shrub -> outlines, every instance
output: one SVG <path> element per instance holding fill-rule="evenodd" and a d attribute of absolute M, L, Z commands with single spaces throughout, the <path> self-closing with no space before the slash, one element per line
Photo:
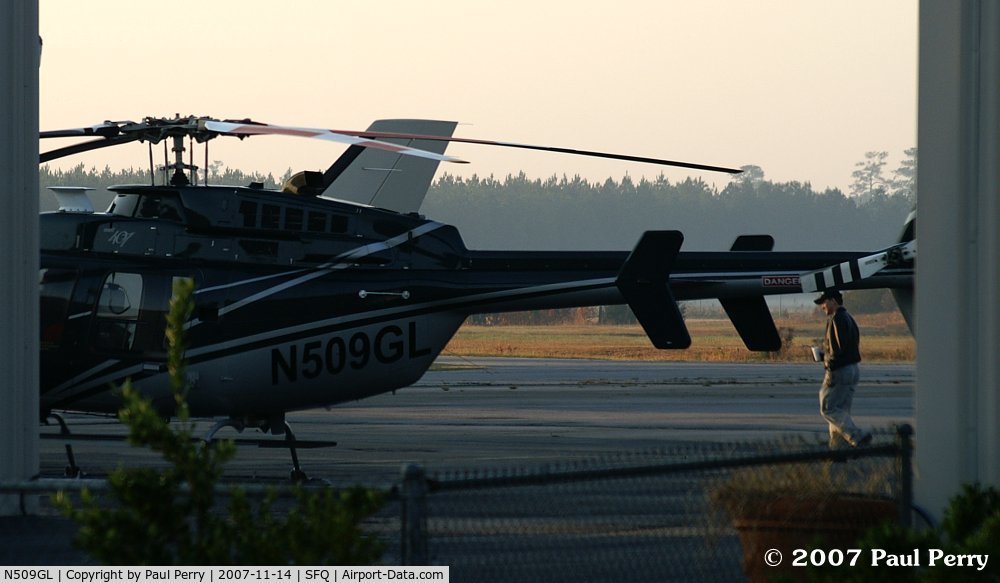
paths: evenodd
<path fill-rule="evenodd" d="M 950 502 L 939 527 L 927 529 L 905 528 L 897 524 L 886 524 L 868 531 L 858 544 L 863 551 L 857 566 L 850 569 L 816 569 L 812 579 L 819 581 L 856 582 L 882 581 L 918 582 L 984 581 L 1000 581 L 1000 568 L 994 563 L 1000 555 L 1000 489 L 967 484 Z M 940 561 L 933 567 L 929 565 L 929 553 L 932 548 L 951 555 L 986 555 L 989 559 L 983 572 L 975 567 L 946 566 Z M 877 566 L 872 565 L 872 551 L 879 548 L 888 555 L 907 556 L 919 552 L 920 567 L 888 567 L 885 559 Z"/>

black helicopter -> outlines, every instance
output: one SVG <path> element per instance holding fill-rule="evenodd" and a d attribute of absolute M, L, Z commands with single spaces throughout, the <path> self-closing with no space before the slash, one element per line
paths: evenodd
<path fill-rule="evenodd" d="M 318 130 L 202 117 L 179 117 L 103 123 L 91 127 L 43 132 L 41 138 L 88 137 L 96 139 L 41 154 L 40 162 L 90 150 L 137 141 L 149 143 L 151 184 L 110 187 L 116 196 L 106 212 L 96 212 L 80 189 L 55 188 L 61 210 L 41 214 L 41 415 L 63 410 L 113 414 L 121 404 L 110 388 L 128 378 L 168 415 L 173 404 L 165 370 L 164 320 L 174 278 L 194 278 L 196 310 L 187 327 L 191 414 L 221 419 L 218 426 L 253 427 L 289 435 L 285 412 L 346 402 L 402 388 L 418 381 L 467 317 L 479 313 L 628 303 L 656 348 L 683 349 L 692 342 L 676 301 L 718 297 L 749 350 L 777 351 L 781 342 L 763 296 L 824 289 L 892 288 L 905 309 L 912 298 L 915 245 L 912 219 L 898 244 L 878 252 L 772 252 L 773 239 L 766 235 L 739 236 L 729 252 L 680 252 L 684 236 L 678 231 L 643 232 L 632 252 L 475 251 L 467 249 L 457 229 L 416 214 L 439 163 L 462 161 L 442 154 L 450 141 L 542 150 L 735 173 L 735 169 L 615 154 L 452 137 L 455 122 L 423 120 L 380 120 L 365 131 Z M 217 136 L 296 135 L 349 143 L 348 149 L 326 171 L 297 173 L 278 191 L 260 185 L 230 186 L 200 184 L 192 144 L 206 143 Z M 152 145 L 164 144 L 163 180 L 156 186 Z"/>

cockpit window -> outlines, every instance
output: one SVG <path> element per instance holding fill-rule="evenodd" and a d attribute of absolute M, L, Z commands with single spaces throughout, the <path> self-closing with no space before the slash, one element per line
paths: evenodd
<path fill-rule="evenodd" d="M 181 276 L 158 273 L 143 274 L 123 272 L 115 272 L 107 275 L 102 285 L 95 312 L 93 335 L 95 348 L 101 352 L 115 353 L 128 352 L 141 352 L 147 357 L 159 358 L 165 354 L 164 332 L 166 323 L 165 316 L 168 310 L 174 281 Z"/>
<path fill-rule="evenodd" d="M 116 196 L 108 210 L 109 213 L 120 216 L 132 217 L 139 200 L 140 196 L 136 194 L 120 194 Z"/>
<path fill-rule="evenodd" d="M 176 198 L 169 196 L 143 195 L 142 199 L 138 207 L 134 216 L 137 218 L 155 218 L 174 221 L 181 221 L 181 216 L 180 205 Z"/>
<path fill-rule="evenodd" d="M 107 212 L 120 216 L 153 219 L 160 219 L 180 222 L 183 218 L 182 205 L 177 197 L 169 194 L 118 194 Z"/>
<path fill-rule="evenodd" d="M 114 350 L 131 350 L 135 337 L 143 290 L 143 278 L 137 273 L 110 273 L 106 279 L 102 287 L 97 306 L 97 344 L 99 348 Z"/>

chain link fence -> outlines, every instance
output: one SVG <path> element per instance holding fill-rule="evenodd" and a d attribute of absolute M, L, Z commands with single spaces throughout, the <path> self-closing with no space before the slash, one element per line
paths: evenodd
<path fill-rule="evenodd" d="M 878 430 L 872 443 L 864 448 L 830 451 L 824 440 L 784 439 L 733 444 L 692 444 L 563 466 L 452 472 L 428 476 L 417 466 L 408 467 L 399 491 L 400 543 L 390 551 L 400 563 L 449 565 L 455 581 L 601 581 L 605 580 L 738 581 L 764 561 L 763 551 L 746 542 L 750 532 L 759 531 L 771 545 L 776 531 L 789 532 L 800 547 L 823 543 L 809 539 L 825 508 L 851 508 L 854 500 L 874 501 L 876 511 L 869 507 L 848 518 L 846 525 L 832 525 L 827 544 L 847 542 L 872 522 L 885 518 L 909 522 L 911 502 L 910 427 Z M 758 506 L 773 507 L 786 498 L 798 505 L 791 511 L 808 521 L 808 527 L 795 526 L 790 519 L 759 515 Z"/>
<path fill-rule="evenodd" d="M 766 550 L 779 549 L 791 560 L 791 548 L 850 548 L 859 531 L 882 519 L 912 522 L 912 429 L 906 425 L 877 431 L 871 444 L 857 449 L 829 450 L 825 439 L 796 437 L 739 443 L 685 443 L 666 448 L 557 465 L 429 473 L 417 466 L 407 467 L 402 481 L 388 493 L 386 505 L 364 525 L 386 543 L 383 565 L 448 565 L 452 581 L 611 581 L 616 580 L 713 581 L 760 580 L 777 572 L 764 564 Z M 99 494 L 108 487 L 105 481 L 55 481 L 12 485 L 4 490 L 27 495 L 88 487 Z M 244 486 L 256 497 L 274 489 L 268 485 Z M 279 513 L 290 500 L 283 498 L 273 509 Z M 815 538 L 818 527 L 825 532 L 825 542 Z M 66 547 L 68 529 L 57 547 Z M 831 519 L 832 509 L 844 510 Z"/>

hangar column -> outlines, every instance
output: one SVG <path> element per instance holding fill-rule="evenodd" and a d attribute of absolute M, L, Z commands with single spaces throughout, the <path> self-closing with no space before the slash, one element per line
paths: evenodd
<path fill-rule="evenodd" d="M 976 0 L 922 0 L 920 5 L 918 223 L 919 254 L 916 281 L 917 383 L 916 406 L 916 502 L 937 517 L 962 483 L 976 482 L 1000 486 L 1000 259 L 1000 3 Z"/>
<path fill-rule="evenodd" d="M 38 377 L 39 371 L 38 244 L 38 121 L 39 69 L 38 0 L 0 0 L 0 77 L 7 87 L 0 94 L 0 175 L 3 203 L 0 209 L 0 363 L 0 480 L 13 481 L 31 478 L 38 473 Z M 17 495 L 0 495 L 0 515 L 10 515 L 22 511 Z"/>

